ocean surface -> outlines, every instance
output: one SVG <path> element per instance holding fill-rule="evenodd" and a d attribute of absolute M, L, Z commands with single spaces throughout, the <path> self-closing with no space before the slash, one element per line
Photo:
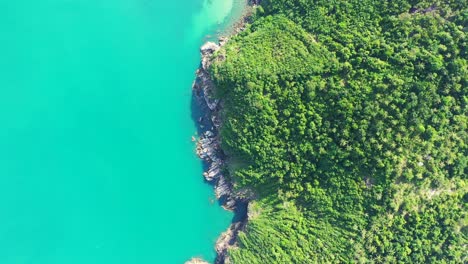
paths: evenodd
<path fill-rule="evenodd" d="M 146 0 L 0 0 L 0 264 L 160 264 L 182 263 L 192 257 L 201 257 L 212 262 L 215 256 L 214 247 L 216 239 L 229 225 L 234 216 L 217 205 L 212 187 L 202 181 L 202 164 L 195 154 L 195 145 L 190 138 L 197 132 L 191 116 L 191 86 L 199 60 L 199 46 L 229 24 L 238 13 L 244 1 L 228 0 L 182 0 L 176 1 Z"/>

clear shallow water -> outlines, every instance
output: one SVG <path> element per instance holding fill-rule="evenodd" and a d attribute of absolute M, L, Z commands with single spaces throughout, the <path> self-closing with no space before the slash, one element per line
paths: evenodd
<path fill-rule="evenodd" d="M 182 263 L 195 255 L 212 261 L 214 257 L 213 245 L 219 234 L 227 228 L 233 216 L 211 201 L 214 197 L 212 188 L 201 180 L 202 167 L 194 152 L 194 143 L 190 141 L 196 130 L 190 114 L 191 85 L 199 59 L 198 48 L 207 34 L 211 34 L 227 21 L 238 3 L 234 0 L 189 0 L 173 1 L 151 0 L 0 0 L 0 127 L 0 264 L 73 264 Z"/>

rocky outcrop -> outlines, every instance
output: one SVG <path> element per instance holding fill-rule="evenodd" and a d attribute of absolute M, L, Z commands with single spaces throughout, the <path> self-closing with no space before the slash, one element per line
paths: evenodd
<path fill-rule="evenodd" d="M 223 104 L 220 100 L 213 97 L 215 86 L 209 73 L 209 67 L 212 62 L 214 54 L 219 50 L 221 46 L 227 43 L 228 38 L 220 38 L 219 44 L 209 42 L 203 45 L 200 50 L 202 57 L 200 68 L 196 71 L 196 79 L 193 85 L 193 93 L 199 108 L 202 112 L 202 116 L 197 118 L 199 122 L 199 131 L 200 137 L 197 143 L 196 151 L 198 156 L 205 162 L 206 168 L 203 174 L 205 180 L 214 186 L 216 197 L 225 209 L 234 211 L 236 216 L 228 230 L 221 235 L 217 242 L 215 247 L 217 254 L 216 263 L 228 263 L 228 257 L 227 252 L 229 247 L 235 245 L 238 234 L 245 226 L 247 218 L 247 206 L 248 202 L 251 197 L 250 193 L 245 191 L 234 191 L 233 183 L 229 179 L 226 174 L 226 157 L 220 146 L 219 129 L 222 123 L 220 112 Z"/>
<path fill-rule="evenodd" d="M 229 258 L 228 254 L 227 256 L 227 251 L 230 247 L 235 246 L 236 241 L 239 230 L 240 230 L 244 229 L 246 222 L 247 221 L 242 221 L 244 222 L 238 222 L 231 224 L 231 225 L 228 230 L 221 234 L 216 243 L 216 244 L 215 248 L 218 255 L 219 256 L 223 256 L 223 257 L 222 261 L 218 262 L 218 261 L 215 263 L 226 263 L 224 264 L 230 263 Z"/>
<path fill-rule="evenodd" d="M 221 124 L 220 111 L 220 100 L 213 98 L 214 84 L 208 71 L 211 63 L 213 54 L 223 45 L 227 42 L 227 38 L 221 38 L 219 45 L 212 42 L 208 42 L 202 46 L 200 50 L 202 57 L 201 67 L 197 70 L 197 77 L 193 87 L 194 93 L 198 99 L 197 100 L 205 114 L 201 119 L 206 121 L 209 124 L 204 124 L 201 130 L 201 136 L 197 143 L 197 155 L 206 162 L 208 166 L 207 170 L 203 173 L 204 178 L 209 182 L 214 184 L 216 196 L 221 202 L 224 207 L 229 210 L 235 210 L 238 198 L 234 193 L 232 183 L 227 179 L 223 172 L 225 169 L 225 156 L 220 147 L 220 140 L 218 130 Z"/>
<path fill-rule="evenodd" d="M 208 71 L 211 61 L 211 55 L 218 50 L 219 50 L 220 46 L 212 42 L 208 42 L 202 46 L 200 50 L 202 55 L 201 66 L 197 71 L 197 78 L 193 89 L 201 89 L 203 94 L 203 98 L 206 104 L 211 111 L 215 111 L 218 105 L 219 100 L 212 98 L 213 90 L 214 85 Z"/>
<path fill-rule="evenodd" d="M 228 230 L 221 235 L 217 241 L 215 248 L 217 253 L 215 264 L 229 263 L 228 254 L 228 249 L 236 245 L 237 238 L 240 231 L 244 229 L 247 223 L 247 209 L 250 201 L 254 199 L 254 193 L 250 190 L 246 189 L 240 190 L 234 190 L 234 186 L 230 179 L 226 173 L 226 156 L 221 149 L 219 132 L 222 122 L 221 110 L 223 105 L 222 101 L 214 97 L 215 85 L 209 72 L 210 66 L 214 60 L 221 61 L 225 59 L 224 53 L 218 52 L 220 48 L 228 42 L 229 38 L 220 36 L 218 44 L 213 42 L 207 42 L 200 48 L 201 58 L 201 63 L 199 68 L 196 73 L 196 79 L 193 85 L 193 96 L 196 102 L 197 110 L 201 112 L 201 116 L 195 118 L 198 122 L 198 132 L 200 136 L 196 148 L 197 154 L 204 162 L 206 167 L 203 175 L 205 180 L 214 186 L 216 196 L 220 203 L 225 209 L 234 211 L 235 216 Z M 253 10 L 254 9 L 248 8 L 241 19 L 233 25 L 233 30 L 230 34 L 236 34 L 245 29 L 245 25 L 249 20 Z M 247 0 L 251 6 L 258 5 L 261 0 Z M 195 264 L 196 262 L 188 263 L 189 264 Z"/>
<path fill-rule="evenodd" d="M 208 70 L 210 64 L 211 56 L 212 54 L 218 50 L 219 50 L 220 47 L 221 46 L 213 42 L 206 42 L 200 49 L 200 51 L 202 56 L 202 60 L 201 65 L 203 70 L 206 71 Z"/>

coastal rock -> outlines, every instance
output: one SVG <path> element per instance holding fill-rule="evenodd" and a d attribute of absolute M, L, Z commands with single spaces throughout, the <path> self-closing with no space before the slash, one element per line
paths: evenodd
<path fill-rule="evenodd" d="M 213 53 L 219 50 L 220 46 L 212 42 L 207 42 L 200 48 L 202 60 L 201 58 L 201 67 L 197 71 L 197 77 L 194 85 L 193 86 L 194 90 L 197 90 L 198 92 L 203 98 L 206 104 L 211 111 L 215 111 L 218 105 L 219 101 L 220 100 L 212 98 L 213 91 L 214 89 L 214 85 L 209 73 L 208 70 L 210 66 Z"/>
<path fill-rule="evenodd" d="M 222 171 L 224 166 L 224 162 L 221 156 L 219 144 L 220 144 L 219 139 L 213 132 L 208 130 L 203 133 L 199 140 L 197 144 L 197 153 L 200 158 L 208 162 L 208 170 L 203 173 L 203 175 L 207 181 L 211 182 L 215 182 L 215 192 L 217 199 L 223 199 L 223 207 L 229 210 L 235 210 L 237 201 L 238 200 L 233 191 L 233 187 L 231 183 L 223 176 Z"/>
<path fill-rule="evenodd" d="M 216 264 L 221 263 L 230 263 L 229 259 L 228 258 L 227 250 L 231 247 L 235 245 L 239 230 L 243 229 L 245 225 L 245 223 L 239 222 L 231 224 L 231 225 L 228 230 L 221 234 L 216 243 L 216 244 L 215 248 L 218 255 L 215 262 Z"/>
<path fill-rule="evenodd" d="M 217 181 L 215 185 L 215 192 L 217 199 L 222 200 L 223 205 L 221 206 L 227 210 L 232 210 L 232 211 L 236 210 L 237 205 L 238 201 L 240 201 L 233 190 L 233 187 L 231 183 L 223 176 L 225 175 L 220 174 Z"/>
<path fill-rule="evenodd" d="M 214 133 L 211 131 L 205 131 L 204 136 L 207 137 L 214 137 Z"/>
<path fill-rule="evenodd" d="M 247 207 L 249 199 L 251 196 L 249 192 L 245 191 L 234 192 L 233 183 L 222 173 L 225 168 L 224 154 L 220 146 L 219 129 L 222 123 L 220 112 L 223 103 L 212 97 L 215 87 L 208 70 L 212 61 L 213 54 L 223 45 L 228 41 L 228 38 L 219 38 L 220 45 L 210 42 L 203 45 L 200 49 L 202 58 L 201 65 L 196 74 L 196 79 L 193 85 L 193 89 L 195 97 L 199 105 L 203 115 L 198 118 L 199 124 L 199 134 L 201 135 L 197 143 L 196 151 L 198 156 L 206 163 L 207 169 L 203 174 L 204 178 L 209 182 L 213 182 L 216 196 L 224 208 L 236 212 L 236 219 L 226 232 L 223 233 L 218 240 L 215 247 L 217 253 L 216 264 L 229 263 L 229 259 L 227 254 L 228 248 L 235 244 L 238 234 L 245 226 L 247 222 Z M 198 262 L 188 262 L 185 264 L 198 264 Z"/>
<path fill-rule="evenodd" d="M 210 182 L 220 178 L 221 176 L 221 170 L 223 165 L 224 165 L 222 161 L 220 160 L 216 160 L 218 161 L 212 162 L 212 163 L 209 167 L 208 171 L 204 172 L 204 174 L 203 174 L 206 180 Z"/>
<path fill-rule="evenodd" d="M 201 68 L 196 71 L 197 77 L 193 85 L 193 89 L 198 93 L 199 97 L 203 99 L 208 107 L 211 111 L 215 111 L 220 100 L 212 98 L 211 94 L 213 93 L 214 85 L 208 73 L 205 69 Z M 210 61 L 210 55 L 202 55 L 202 65 L 206 65 L 203 67 L 209 67 Z"/>
<path fill-rule="evenodd" d="M 203 70 L 207 71 L 210 65 L 210 58 L 212 54 L 218 50 L 219 50 L 220 46 L 212 42 L 207 42 L 202 46 L 200 50 L 202 55 L 202 64 L 201 62 L 202 68 Z"/>
<path fill-rule="evenodd" d="M 215 188 L 216 197 L 219 199 L 222 197 L 224 197 L 229 196 L 232 192 L 232 188 L 228 181 L 224 178 L 226 177 L 220 177 L 217 182 Z"/>
<path fill-rule="evenodd" d="M 232 196 L 228 196 L 224 203 L 223 207 L 224 209 L 234 211 L 236 209 L 237 205 L 237 200 L 235 200 Z"/>
<path fill-rule="evenodd" d="M 211 111 L 215 111 L 220 100 L 216 99 L 212 99 L 211 94 L 212 94 L 214 85 L 211 79 L 208 74 L 209 73 L 203 72 L 200 76 L 204 99 L 207 105 Z"/>
<path fill-rule="evenodd" d="M 211 110 L 215 110 L 219 102 L 219 100 L 210 98 L 211 97 L 205 96 L 205 99 L 207 104 L 210 109 Z"/>
<path fill-rule="evenodd" d="M 221 47 L 223 46 L 228 42 L 229 38 L 227 37 L 221 37 L 217 40 L 219 41 L 219 46 Z"/>
<path fill-rule="evenodd" d="M 221 121 L 217 116 L 213 115 L 211 118 L 211 120 L 213 124 L 216 129 L 219 129 L 221 125 Z"/>
<path fill-rule="evenodd" d="M 199 140 L 197 144 L 197 155 L 202 159 L 209 162 L 214 162 L 219 160 L 218 154 L 217 152 L 219 147 L 219 143 L 217 139 L 215 138 L 203 136 Z"/>
<path fill-rule="evenodd" d="M 218 50 L 219 50 L 220 46 L 213 42 L 206 42 L 200 49 L 202 55 L 207 54 L 211 54 Z"/>

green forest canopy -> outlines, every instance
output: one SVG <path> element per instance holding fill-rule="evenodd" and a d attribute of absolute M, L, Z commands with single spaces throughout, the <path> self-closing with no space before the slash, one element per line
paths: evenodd
<path fill-rule="evenodd" d="M 466 206 L 467 202 L 468 83 L 467 52 L 468 4 L 464 1 L 352 0 L 266 0 L 256 11 L 252 23 L 245 31 L 234 37 L 214 56 L 211 71 L 217 87 L 217 96 L 224 100 L 222 135 L 222 147 L 230 159 L 228 170 L 231 178 L 239 189 L 246 187 L 254 189 L 259 197 L 249 208 L 249 222 L 245 231 L 240 234 L 238 246 L 229 251 L 232 263 L 326 263 L 330 262 L 403 263 L 461 263 L 467 261 L 468 222 Z"/>

